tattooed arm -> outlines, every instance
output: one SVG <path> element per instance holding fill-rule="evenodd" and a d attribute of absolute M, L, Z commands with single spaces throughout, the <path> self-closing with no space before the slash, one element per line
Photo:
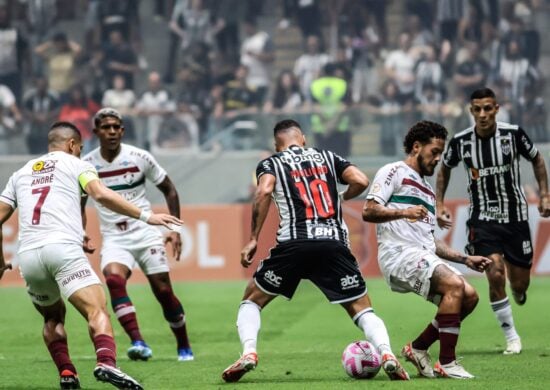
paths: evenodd
<path fill-rule="evenodd" d="M 253 262 L 253 257 L 257 248 L 257 241 L 262 228 L 268 213 L 271 200 L 271 195 L 275 187 L 276 180 L 275 176 L 269 174 L 265 174 L 260 177 L 254 197 L 252 208 L 252 215 L 250 240 L 241 251 L 241 265 L 246 268 Z"/>
<path fill-rule="evenodd" d="M 436 239 L 435 241 L 436 245 L 436 255 L 442 258 L 456 263 L 463 264 L 472 269 L 476 271 L 481 272 L 485 270 L 492 262 L 491 260 L 485 257 L 481 256 L 471 256 L 467 255 L 455 250 L 447 245 L 444 241 Z"/>

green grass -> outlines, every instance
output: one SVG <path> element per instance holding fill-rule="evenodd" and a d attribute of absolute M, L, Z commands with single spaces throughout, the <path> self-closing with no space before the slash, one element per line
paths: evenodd
<path fill-rule="evenodd" d="M 239 356 L 240 346 L 235 325 L 237 308 L 246 282 L 224 282 L 178 283 L 175 288 L 186 309 L 191 340 L 196 357 L 195 362 L 177 363 L 173 337 L 148 286 L 130 286 L 130 293 L 138 312 L 142 333 L 154 351 L 154 358 L 148 362 L 132 362 L 124 355 L 129 342 L 119 325 L 115 324 L 120 367 L 143 383 L 145 389 L 272 389 L 406 388 L 411 389 L 443 388 L 448 389 L 550 389 L 550 297 L 550 278 L 534 278 L 530 287 L 528 303 L 523 307 L 513 306 L 517 327 L 525 348 L 520 356 L 502 356 L 504 340 L 488 304 L 486 279 L 471 279 L 481 297 L 479 306 L 463 324 L 458 347 L 458 355 L 463 357 L 463 365 L 478 378 L 470 381 L 418 379 L 415 375 L 409 384 L 390 382 L 383 372 L 370 381 L 359 381 L 348 378 L 341 367 L 340 358 L 343 349 L 350 341 L 364 338 L 339 305 L 330 305 L 318 290 L 308 282 L 303 282 L 292 301 L 276 300 L 263 312 L 259 344 L 260 364 L 256 370 L 248 374 L 238 384 L 224 384 L 220 378 L 221 371 Z M 41 320 L 22 288 L 1 288 L 0 345 L 1 389 L 58 388 L 57 372 L 41 339 Z M 367 280 L 374 307 L 387 325 L 395 353 L 420 332 L 434 315 L 435 307 L 416 296 L 392 293 L 382 280 Z M 92 374 L 95 358 L 84 320 L 70 307 L 67 316 L 67 327 L 71 355 L 79 371 L 83 388 L 90 389 L 109 388 L 94 379 Z M 410 373 L 415 374 L 412 365 L 405 363 Z M 435 348 L 431 355 L 438 356 Z"/>

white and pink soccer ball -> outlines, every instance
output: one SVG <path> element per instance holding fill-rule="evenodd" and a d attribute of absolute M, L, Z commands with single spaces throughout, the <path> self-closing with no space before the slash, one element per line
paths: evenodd
<path fill-rule="evenodd" d="M 342 357 L 342 364 L 347 374 L 351 377 L 358 379 L 366 379 L 373 378 L 380 370 L 382 361 L 381 357 L 374 345 L 367 341 L 356 341 L 348 345 L 343 352 Z"/>

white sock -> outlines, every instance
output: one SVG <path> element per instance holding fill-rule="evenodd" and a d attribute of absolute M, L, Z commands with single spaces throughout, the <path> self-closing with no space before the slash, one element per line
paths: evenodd
<path fill-rule="evenodd" d="M 491 306 L 500 325 L 505 335 L 506 340 L 509 341 L 515 340 L 520 338 L 515 328 L 514 323 L 511 306 L 509 302 L 508 297 L 504 299 L 499 301 L 491 302 Z"/>
<path fill-rule="evenodd" d="M 388 353 L 394 355 L 391 349 L 389 337 L 384 323 L 374 312 L 372 308 L 368 308 L 361 311 L 354 316 L 353 320 L 358 327 L 364 332 L 366 339 L 372 343 L 377 348 L 381 355 Z"/>
<path fill-rule="evenodd" d="M 255 303 L 249 300 L 246 300 L 241 302 L 238 312 L 237 321 L 237 326 L 240 339 L 243 349 L 243 355 L 253 352 L 256 353 L 257 339 L 261 324 L 260 310 L 261 308 Z"/>

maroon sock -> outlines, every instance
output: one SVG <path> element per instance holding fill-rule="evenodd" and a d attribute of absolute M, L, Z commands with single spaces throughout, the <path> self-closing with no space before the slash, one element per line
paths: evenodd
<path fill-rule="evenodd" d="M 110 275 L 105 279 L 110 293 L 112 309 L 119 321 L 119 322 L 132 341 L 143 340 L 140 332 L 134 307 L 126 291 L 126 279 L 118 275 Z"/>
<path fill-rule="evenodd" d="M 439 314 L 435 317 L 439 325 L 439 331 L 440 349 L 439 360 L 441 364 L 447 364 L 455 360 L 456 360 L 455 350 L 458 339 L 460 327 L 460 315 L 458 314 Z"/>
<path fill-rule="evenodd" d="M 69 355 L 68 348 L 67 340 L 64 339 L 54 341 L 47 345 L 50 354 L 60 374 L 64 370 L 69 370 L 76 374 L 77 373 L 76 369 L 71 360 Z"/>
<path fill-rule="evenodd" d="M 438 324 L 436 320 L 433 320 L 425 329 L 412 343 L 412 347 L 419 350 L 428 350 L 433 343 L 439 339 L 439 335 Z"/>
<path fill-rule="evenodd" d="M 116 346 L 113 337 L 105 334 L 100 334 L 93 338 L 97 359 L 97 363 L 102 363 L 109 366 L 116 367 Z"/>
<path fill-rule="evenodd" d="M 183 308 L 179 300 L 173 293 L 171 287 L 157 292 L 156 296 L 163 309 L 164 317 L 168 322 L 172 331 L 176 337 L 178 349 L 186 348 L 190 348 L 190 345 L 187 333 L 186 326 L 185 316 Z"/>
<path fill-rule="evenodd" d="M 177 340 L 177 349 L 190 348 L 190 345 L 187 333 L 185 320 L 185 316 L 186 315 L 182 314 L 178 322 L 169 322 L 170 327 Z"/>

